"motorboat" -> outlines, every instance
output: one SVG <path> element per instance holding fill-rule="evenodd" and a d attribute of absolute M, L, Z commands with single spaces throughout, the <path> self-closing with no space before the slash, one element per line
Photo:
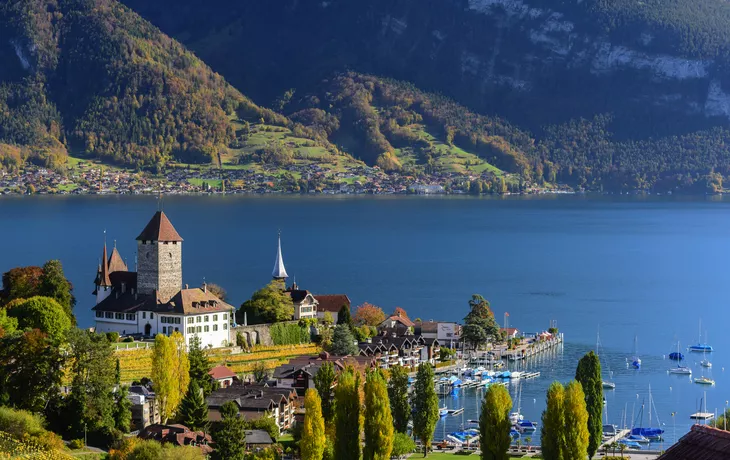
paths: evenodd
<path fill-rule="evenodd" d="M 712 363 L 708 360 L 707 359 L 703 359 L 700 363 L 702 367 L 709 368 L 713 367 L 712 366 Z"/>
<path fill-rule="evenodd" d="M 512 379 L 520 379 L 522 375 L 522 372 L 518 371 L 512 371 L 509 378 Z"/>
<path fill-rule="evenodd" d="M 691 369 L 689 367 L 685 366 L 679 366 L 678 364 L 678 366 L 674 368 L 670 368 L 668 372 L 671 374 L 684 375 L 691 375 L 692 373 Z"/>
<path fill-rule="evenodd" d="M 524 419 L 518 422 L 515 426 L 520 433 L 530 432 L 534 432 L 537 428 L 536 424 L 528 420 Z"/>
<path fill-rule="evenodd" d="M 512 412 L 514 413 L 510 413 L 509 418 L 512 425 L 515 425 L 519 423 L 524 417 L 518 412 Z"/>
<path fill-rule="evenodd" d="M 617 442 L 627 447 L 629 449 L 641 449 L 641 445 L 637 442 L 626 439 L 622 439 Z"/>
<path fill-rule="evenodd" d="M 448 408 L 444 406 L 445 407 L 440 408 L 439 411 L 439 415 L 440 417 L 444 417 L 448 415 Z"/>
<path fill-rule="evenodd" d="M 630 434 L 625 438 L 626 440 L 640 444 L 649 444 L 650 440 L 644 436 L 639 434 L 640 435 Z"/>
<path fill-rule="evenodd" d="M 707 385 L 715 385 L 715 381 L 714 380 L 709 378 L 710 377 L 701 376 L 703 377 L 696 378 L 694 379 L 694 383 L 698 384 Z"/>
<path fill-rule="evenodd" d="M 605 389 L 612 389 L 612 390 L 616 388 L 616 384 L 613 382 L 607 381 L 603 380 L 605 381 L 602 381 L 602 387 Z"/>

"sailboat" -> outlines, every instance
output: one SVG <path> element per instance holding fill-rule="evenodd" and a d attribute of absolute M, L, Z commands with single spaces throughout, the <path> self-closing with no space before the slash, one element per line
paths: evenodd
<path fill-rule="evenodd" d="M 670 368 L 668 372 L 672 374 L 685 375 L 691 375 L 692 373 L 691 369 L 687 366 L 683 366 L 678 362 L 676 367 Z M 682 356 L 676 360 L 680 361 L 683 357 L 679 351 L 680 347 L 679 340 L 677 343 L 677 355 Z M 674 359 L 672 357 L 673 352 L 670 356 L 670 359 Z"/>
<path fill-rule="evenodd" d="M 512 425 L 516 425 L 521 421 L 523 420 L 523 416 L 521 414 L 521 401 L 522 387 L 522 383 L 520 383 L 518 401 L 517 411 L 515 412 L 510 413 L 509 418 Z"/>
<path fill-rule="evenodd" d="M 701 344 L 701 320 L 700 318 L 699 327 L 698 343 L 694 345 L 688 346 L 688 350 L 692 352 L 713 352 L 713 347 L 707 343 Z"/>
<path fill-rule="evenodd" d="M 705 377 L 704 372 L 704 368 L 710 366 L 705 366 L 703 365 L 702 373 L 701 377 L 697 378 L 694 379 L 694 383 L 698 384 L 707 385 L 715 385 L 715 381 L 709 377 Z M 707 360 L 702 360 L 705 361 Z"/>
<path fill-rule="evenodd" d="M 616 384 L 610 380 L 603 380 L 602 378 L 602 387 L 605 389 L 614 389 L 616 388 Z M 600 359 L 600 337 L 598 331 L 597 333 L 597 337 L 596 352 L 599 356 L 599 361 Z M 609 378 L 612 379 L 613 375 L 613 374 L 608 363 L 606 363 L 608 367 L 609 374 Z"/>
<path fill-rule="evenodd" d="M 650 441 L 657 441 L 661 440 L 661 436 L 664 432 L 664 430 L 660 428 L 656 428 L 652 427 L 652 408 L 656 409 L 653 403 L 653 399 L 650 385 L 649 388 L 649 405 L 648 409 L 649 425 L 648 429 L 640 426 L 632 428 L 630 435 L 627 439 L 641 443 L 647 443 Z M 643 402 L 640 411 L 641 422 L 643 425 L 644 405 Z M 657 422 L 659 425 L 658 415 L 657 413 Z"/>
<path fill-rule="evenodd" d="M 634 369 L 640 369 L 641 365 L 641 360 L 638 355 L 638 338 L 635 334 L 634 345 L 634 355 L 632 358 L 632 362 L 631 364 Z"/>
<path fill-rule="evenodd" d="M 712 363 L 707 359 L 706 355 L 706 351 L 703 351 L 703 358 L 700 362 L 701 366 L 706 368 L 710 368 L 712 367 Z"/>

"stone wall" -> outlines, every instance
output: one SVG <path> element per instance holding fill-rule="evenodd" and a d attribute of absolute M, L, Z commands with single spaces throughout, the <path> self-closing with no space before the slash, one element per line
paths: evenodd
<path fill-rule="evenodd" d="M 168 300 L 182 289 L 182 244 L 178 242 L 146 242 L 138 241 L 138 255 L 137 288 L 140 294 L 152 294 L 155 290 L 159 291 L 162 302 Z"/>
<path fill-rule="evenodd" d="M 238 326 L 230 328 L 230 342 L 237 345 L 236 338 L 239 332 L 243 335 L 247 342 L 249 347 L 256 345 L 273 346 L 269 328 L 271 326 L 267 324 L 259 324 L 261 325 Z"/>

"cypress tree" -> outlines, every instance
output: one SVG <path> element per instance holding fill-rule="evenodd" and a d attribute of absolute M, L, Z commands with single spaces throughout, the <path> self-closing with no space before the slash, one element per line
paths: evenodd
<path fill-rule="evenodd" d="M 409 420 L 411 416 L 411 408 L 408 396 L 408 375 L 406 370 L 401 366 L 395 366 L 389 369 L 390 376 L 388 384 L 388 395 L 392 416 L 394 423 L 395 430 L 400 433 L 406 433 Z"/>
<path fill-rule="evenodd" d="M 565 443 L 566 447 L 564 460 L 582 460 L 586 459 L 589 443 L 588 420 L 588 413 L 586 408 L 585 395 L 579 382 L 573 380 L 565 387 Z"/>
<path fill-rule="evenodd" d="M 343 324 L 348 325 L 351 329 L 353 325 L 350 309 L 348 305 L 343 305 L 338 313 L 338 317 L 337 324 Z"/>
<path fill-rule="evenodd" d="M 235 402 L 229 401 L 221 406 L 220 410 L 221 416 L 221 421 L 219 427 L 212 435 L 215 446 L 213 453 L 213 460 L 244 460 L 245 456 L 245 421 L 239 416 L 238 407 Z"/>
<path fill-rule="evenodd" d="M 511 441 L 509 433 L 511 424 L 509 418 L 509 413 L 512 406 L 512 401 L 508 391 L 503 385 L 491 385 L 486 392 L 479 421 L 480 432 L 481 460 L 504 460 L 508 458 L 508 452 Z"/>
<path fill-rule="evenodd" d="M 549 386 L 547 394 L 546 408 L 542 414 L 541 435 L 541 443 L 542 455 L 545 460 L 565 460 L 563 452 L 565 448 L 565 416 L 564 412 L 565 398 L 565 391 L 563 385 L 556 381 Z"/>
<path fill-rule="evenodd" d="M 368 373 L 365 384 L 365 421 L 364 425 L 365 441 L 365 446 L 363 454 L 363 460 L 389 460 L 393 446 L 394 429 L 386 382 L 380 371 L 376 370 Z"/>
<path fill-rule="evenodd" d="M 601 374 L 601 367 L 599 358 L 592 350 L 579 361 L 576 371 L 576 375 L 575 379 L 580 383 L 585 394 L 586 405 L 588 412 L 588 418 L 587 427 L 589 434 L 588 455 L 592 459 L 601 443 L 602 439 L 602 422 L 603 400 L 603 392 Z"/>
<path fill-rule="evenodd" d="M 332 421 L 333 415 L 332 387 L 335 380 L 335 373 L 333 363 L 327 362 L 322 365 L 313 378 L 315 387 L 321 399 L 321 413 L 326 423 Z"/>
<path fill-rule="evenodd" d="M 414 433 L 422 442 L 424 449 L 424 457 L 426 457 L 431 446 L 434 430 L 439 417 L 439 413 L 438 398 L 436 394 L 434 383 L 434 372 L 432 366 L 428 363 L 421 363 L 418 368 L 415 386 L 414 408 L 415 410 L 413 417 Z"/>
<path fill-rule="evenodd" d="M 334 451 L 336 459 L 359 459 L 361 454 L 360 435 L 362 425 L 360 399 L 360 379 L 352 367 L 349 367 L 338 375 L 338 383 L 335 389 L 335 442 Z"/>
<path fill-rule="evenodd" d="M 207 355 L 201 347 L 201 339 L 196 334 L 190 342 L 188 350 L 188 358 L 190 367 L 189 372 L 190 381 L 196 381 L 199 388 L 203 390 L 204 397 L 207 397 L 215 388 L 215 384 L 208 373 L 211 369 L 211 365 Z"/>
<path fill-rule="evenodd" d="M 207 430 L 208 421 L 208 408 L 203 396 L 202 391 L 194 379 L 188 386 L 188 390 L 178 409 L 178 417 L 181 423 L 193 431 Z"/>
<path fill-rule="evenodd" d="M 300 443 L 301 460 L 322 460 L 326 444 L 325 427 L 325 423 L 322 414 L 320 397 L 315 389 L 307 389 L 305 396 L 305 416 Z"/>

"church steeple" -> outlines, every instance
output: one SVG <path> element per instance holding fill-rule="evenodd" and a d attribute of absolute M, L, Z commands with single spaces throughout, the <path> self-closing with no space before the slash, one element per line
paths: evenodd
<path fill-rule="evenodd" d="M 278 280 L 285 280 L 288 276 L 284 265 L 282 253 L 281 248 L 281 232 L 279 232 L 278 237 L 278 243 L 277 254 L 274 267 L 272 274 L 273 279 Z"/>

